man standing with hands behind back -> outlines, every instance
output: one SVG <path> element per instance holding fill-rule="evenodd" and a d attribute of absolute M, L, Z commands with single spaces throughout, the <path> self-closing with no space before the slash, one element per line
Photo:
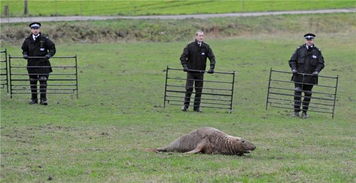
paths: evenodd
<path fill-rule="evenodd" d="M 210 68 L 208 73 L 213 75 L 215 66 L 215 57 L 213 52 L 210 47 L 207 43 L 203 42 L 204 38 L 204 33 L 201 31 L 197 31 L 195 35 L 195 40 L 187 45 L 184 49 L 182 54 L 180 58 L 181 63 L 185 72 L 187 72 L 186 89 L 185 97 L 184 102 L 184 106 L 182 107 L 182 111 L 187 111 L 189 107 L 190 99 L 191 95 L 193 91 L 193 85 L 195 85 L 195 94 L 194 107 L 194 111 L 201 112 L 200 105 L 203 86 L 203 82 L 206 65 L 207 57 L 210 61 Z"/>
<path fill-rule="evenodd" d="M 52 70 L 49 59 L 55 55 L 56 51 L 55 45 L 48 37 L 43 35 L 40 31 L 41 24 L 38 22 L 34 22 L 28 25 L 31 29 L 31 34 L 27 37 L 23 43 L 22 47 L 23 53 L 23 58 L 28 60 L 27 68 L 29 76 L 31 91 L 31 99 L 29 104 L 38 104 L 37 84 L 39 81 L 40 87 L 40 105 L 48 105 L 46 94 L 47 85 L 47 81 L 49 76 L 49 74 Z M 37 58 L 30 58 L 32 57 L 39 57 Z"/>
<path fill-rule="evenodd" d="M 321 52 L 314 44 L 314 39 L 317 35 L 310 33 L 304 35 L 305 40 L 305 44 L 304 44 L 297 48 L 297 49 L 291 57 L 289 61 L 289 65 L 293 73 L 292 80 L 295 84 L 294 99 L 294 111 L 293 116 L 298 117 L 302 107 L 302 112 L 301 117 L 306 118 L 308 117 L 307 113 L 312 94 L 312 89 L 315 84 L 318 84 L 318 75 L 320 71 L 324 68 L 324 60 L 323 56 Z M 304 92 L 304 98 L 302 102 L 302 92 Z"/>

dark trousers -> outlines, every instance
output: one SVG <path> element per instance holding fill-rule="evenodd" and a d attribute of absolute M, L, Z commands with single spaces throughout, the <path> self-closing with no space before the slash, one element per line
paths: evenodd
<path fill-rule="evenodd" d="M 312 94 L 312 91 L 313 85 L 299 84 L 295 84 L 294 101 L 294 111 L 296 112 L 300 112 L 301 110 L 301 102 L 302 104 L 302 110 L 303 112 L 307 112 L 311 98 Z M 302 99 L 302 92 L 304 92 L 304 98 L 302 102 Z"/>
<path fill-rule="evenodd" d="M 189 107 L 190 99 L 191 96 L 193 92 L 193 86 L 194 84 L 195 92 L 194 109 L 199 109 L 200 105 L 202 92 L 203 86 L 204 73 L 188 72 L 187 71 L 186 89 L 184 104 L 184 106 L 188 108 Z"/>
<path fill-rule="evenodd" d="M 47 81 L 49 76 L 48 74 L 43 74 L 37 75 L 39 74 L 33 74 L 29 73 L 29 77 L 31 90 L 31 99 L 37 100 L 38 96 L 37 91 L 37 84 L 39 80 L 40 90 L 40 98 L 43 99 L 47 99 L 46 96 L 47 85 Z"/>

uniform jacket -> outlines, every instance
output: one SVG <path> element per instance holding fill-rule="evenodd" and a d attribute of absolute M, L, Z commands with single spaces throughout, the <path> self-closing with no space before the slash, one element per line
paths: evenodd
<path fill-rule="evenodd" d="M 200 47 L 196 39 L 195 41 L 190 43 L 185 47 L 181 56 L 180 59 L 182 66 L 187 65 L 188 69 L 197 70 L 205 70 L 206 68 L 206 63 L 208 57 L 210 61 L 210 68 L 214 69 L 215 65 L 215 57 L 213 52 L 209 46 L 209 45 L 204 42 L 203 41 Z"/>
<path fill-rule="evenodd" d="M 22 45 L 23 54 L 30 56 L 28 57 L 35 56 L 43 56 L 50 55 L 50 57 L 54 56 L 56 52 L 55 45 L 48 37 L 41 34 L 37 37 L 35 41 L 34 42 L 33 38 L 31 33 L 24 41 Z M 42 58 L 40 59 L 28 59 L 28 63 L 27 66 L 50 66 L 47 68 L 33 68 L 29 67 L 27 68 L 29 73 L 48 73 L 52 72 L 52 69 L 48 58 Z"/>
<path fill-rule="evenodd" d="M 317 84 L 318 82 L 318 78 L 317 76 L 305 75 L 299 73 L 311 74 L 315 71 L 320 72 L 324 67 L 324 59 L 320 50 L 316 47 L 315 46 L 307 48 L 305 44 L 304 44 L 297 48 L 296 50 L 291 57 L 289 61 L 289 66 L 290 64 L 291 69 L 296 69 L 298 73 L 299 74 L 294 74 L 292 77 L 292 81 L 313 84 Z"/>

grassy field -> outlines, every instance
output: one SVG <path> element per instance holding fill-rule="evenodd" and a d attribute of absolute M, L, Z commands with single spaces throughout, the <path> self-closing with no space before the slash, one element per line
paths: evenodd
<path fill-rule="evenodd" d="M 354 28 L 343 32 L 318 33 L 316 43 L 323 51 L 327 66 L 321 73 L 327 75 L 340 75 L 339 93 L 336 110 L 336 119 L 331 119 L 329 115 L 312 113 L 310 119 L 304 120 L 289 117 L 290 111 L 275 109 L 265 111 L 264 107 L 269 67 L 282 70 L 289 70 L 287 62 L 291 54 L 303 41 L 302 37 L 304 30 L 294 34 L 287 33 L 246 35 L 239 37 L 207 40 L 215 52 L 217 59 L 216 70 L 227 71 L 234 70 L 238 71 L 233 114 L 229 114 L 222 110 L 203 109 L 203 113 L 181 112 L 177 106 L 162 107 L 164 76 L 163 69 L 167 66 L 180 67 L 178 59 L 183 48 L 187 42 L 145 42 L 78 44 L 57 44 L 58 56 L 78 54 L 80 69 L 80 99 L 74 99 L 69 96 L 49 96 L 49 107 L 27 105 L 28 96 L 15 96 L 12 100 L 2 89 L 1 98 L 1 161 L 0 182 L 73 182 L 313 182 L 355 182 L 356 162 L 355 154 L 356 128 L 355 124 L 356 114 L 355 82 L 356 32 Z M 210 126 L 223 130 L 229 134 L 243 137 L 256 144 L 257 148 L 252 154 L 243 157 L 216 155 L 186 155 L 175 153 L 160 154 L 145 152 L 145 148 L 159 147 L 192 130 L 203 126 Z M 7 47 L 12 55 L 21 55 L 19 45 L 14 46 L 3 43 L 2 47 Z"/>
<path fill-rule="evenodd" d="M 337 0 L 332 1 L 314 0 L 301 0 L 297 1 L 291 0 L 271 0 L 267 1 L 261 0 L 238 0 L 234 1 L 228 0 L 190 0 L 186 1 L 172 0 L 139 0 L 125 1 L 119 0 L 115 1 L 111 0 L 92 0 L 88 1 L 82 0 L 28 0 L 29 16 L 42 16 L 65 15 L 150 15 L 173 14 L 188 14 L 211 13 L 223 13 L 242 12 L 265 11 L 290 10 L 330 9 L 339 8 L 356 8 L 356 0 Z M 0 0 L 1 4 L 1 14 L 3 17 L 4 6 L 8 4 L 10 16 L 23 16 L 24 3 L 23 0 Z"/>

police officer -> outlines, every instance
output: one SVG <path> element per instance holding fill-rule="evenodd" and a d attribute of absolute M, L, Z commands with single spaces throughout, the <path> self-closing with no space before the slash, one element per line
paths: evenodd
<path fill-rule="evenodd" d="M 305 44 L 302 45 L 298 48 L 296 50 L 291 57 L 289 61 L 289 65 L 293 73 L 292 80 L 295 84 L 294 103 L 294 111 L 293 116 L 300 117 L 300 112 L 302 107 L 302 111 L 301 117 L 306 118 L 308 117 L 307 113 L 312 94 L 312 89 L 315 84 L 318 84 L 318 75 L 324 67 L 324 59 L 321 52 L 314 44 L 314 39 L 317 35 L 310 33 L 304 35 L 305 40 Z M 304 92 L 304 98 L 302 102 L 302 99 L 302 92 Z M 303 104 L 301 108 L 301 103 Z"/>
<path fill-rule="evenodd" d="M 38 104 L 37 84 L 39 81 L 40 89 L 40 105 L 48 105 L 46 94 L 47 85 L 47 81 L 49 76 L 49 74 L 52 70 L 49 59 L 54 56 L 56 52 L 55 45 L 47 36 L 43 35 L 40 31 L 41 24 L 38 22 L 34 22 L 28 25 L 31 30 L 31 34 L 25 39 L 21 47 L 23 51 L 23 57 L 28 60 L 27 67 L 29 76 L 31 91 L 31 99 L 29 104 Z M 35 57 L 37 58 L 30 58 Z"/>
<path fill-rule="evenodd" d="M 203 82 L 206 65 L 207 57 L 210 61 L 210 68 L 208 72 L 210 74 L 214 74 L 215 62 L 215 57 L 213 52 L 210 47 L 207 43 L 203 42 L 204 38 L 204 33 L 201 31 L 197 31 L 195 35 L 195 40 L 187 45 L 184 49 L 180 59 L 184 71 L 187 72 L 186 89 L 184 104 L 181 111 L 187 111 L 189 107 L 190 99 L 191 95 L 193 91 L 193 85 L 195 85 L 195 94 L 194 107 L 194 111 L 201 112 L 200 105 L 203 86 Z"/>

